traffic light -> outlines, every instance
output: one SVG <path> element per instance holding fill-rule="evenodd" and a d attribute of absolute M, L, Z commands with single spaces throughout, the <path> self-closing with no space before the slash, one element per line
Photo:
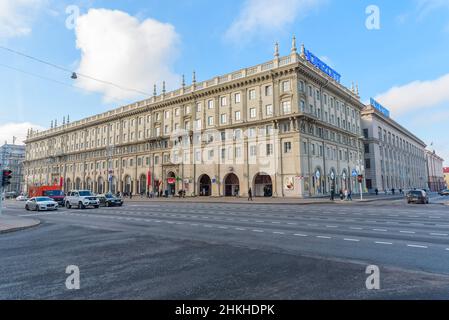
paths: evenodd
<path fill-rule="evenodd" d="M 4 187 L 10 185 L 11 183 L 10 181 L 12 177 L 12 171 L 10 170 L 3 170 L 2 175 L 2 187 Z"/>

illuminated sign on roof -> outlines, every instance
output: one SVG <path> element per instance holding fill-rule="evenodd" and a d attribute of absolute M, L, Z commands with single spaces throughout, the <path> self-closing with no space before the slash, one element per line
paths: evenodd
<path fill-rule="evenodd" d="M 372 98 L 370 100 L 370 104 L 376 109 L 380 112 L 387 117 L 390 117 L 390 111 L 384 107 L 382 105 Z"/>
<path fill-rule="evenodd" d="M 328 75 L 340 84 L 341 76 L 338 72 L 337 72 L 331 68 L 325 63 L 309 51 L 307 50 L 306 49 L 304 53 L 307 60 L 319 69 Z"/>

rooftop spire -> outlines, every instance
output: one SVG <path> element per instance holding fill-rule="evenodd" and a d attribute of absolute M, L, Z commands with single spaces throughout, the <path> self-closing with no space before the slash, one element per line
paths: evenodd
<path fill-rule="evenodd" d="M 166 91 L 166 84 L 164 80 L 163 83 L 162 93 L 165 95 Z"/>
<path fill-rule="evenodd" d="M 275 58 L 279 58 L 279 45 L 277 41 L 275 44 L 275 49 L 274 56 Z"/>
<path fill-rule="evenodd" d="M 192 79 L 192 83 L 195 84 L 196 82 L 196 73 L 197 72 L 193 71 Z"/>
<path fill-rule="evenodd" d="M 305 46 L 303 42 L 301 45 L 301 53 L 300 54 L 302 58 L 305 58 Z"/>
<path fill-rule="evenodd" d="M 292 41 L 292 45 L 291 52 L 295 54 L 297 53 L 296 41 L 296 37 L 293 35 Z"/>
<path fill-rule="evenodd" d="M 156 97 L 157 95 L 157 88 L 156 84 L 154 84 L 153 89 L 153 96 Z"/>
<path fill-rule="evenodd" d="M 182 78 L 182 88 L 186 87 L 185 86 L 185 77 L 183 73 Z"/>

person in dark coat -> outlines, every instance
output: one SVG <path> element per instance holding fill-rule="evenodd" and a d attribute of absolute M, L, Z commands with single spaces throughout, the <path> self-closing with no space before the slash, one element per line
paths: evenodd
<path fill-rule="evenodd" d="M 253 201 L 252 192 L 252 188 L 249 188 L 248 193 L 248 201 Z"/>

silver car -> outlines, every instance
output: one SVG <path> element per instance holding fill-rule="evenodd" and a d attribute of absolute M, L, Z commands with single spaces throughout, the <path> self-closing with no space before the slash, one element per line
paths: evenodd
<path fill-rule="evenodd" d="M 58 203 L 56 202 L 52 199 L 48 197 L 33 197 L 26 201 L 25 208 L 27 210 L 39 211 L 58 210 Z"/>

